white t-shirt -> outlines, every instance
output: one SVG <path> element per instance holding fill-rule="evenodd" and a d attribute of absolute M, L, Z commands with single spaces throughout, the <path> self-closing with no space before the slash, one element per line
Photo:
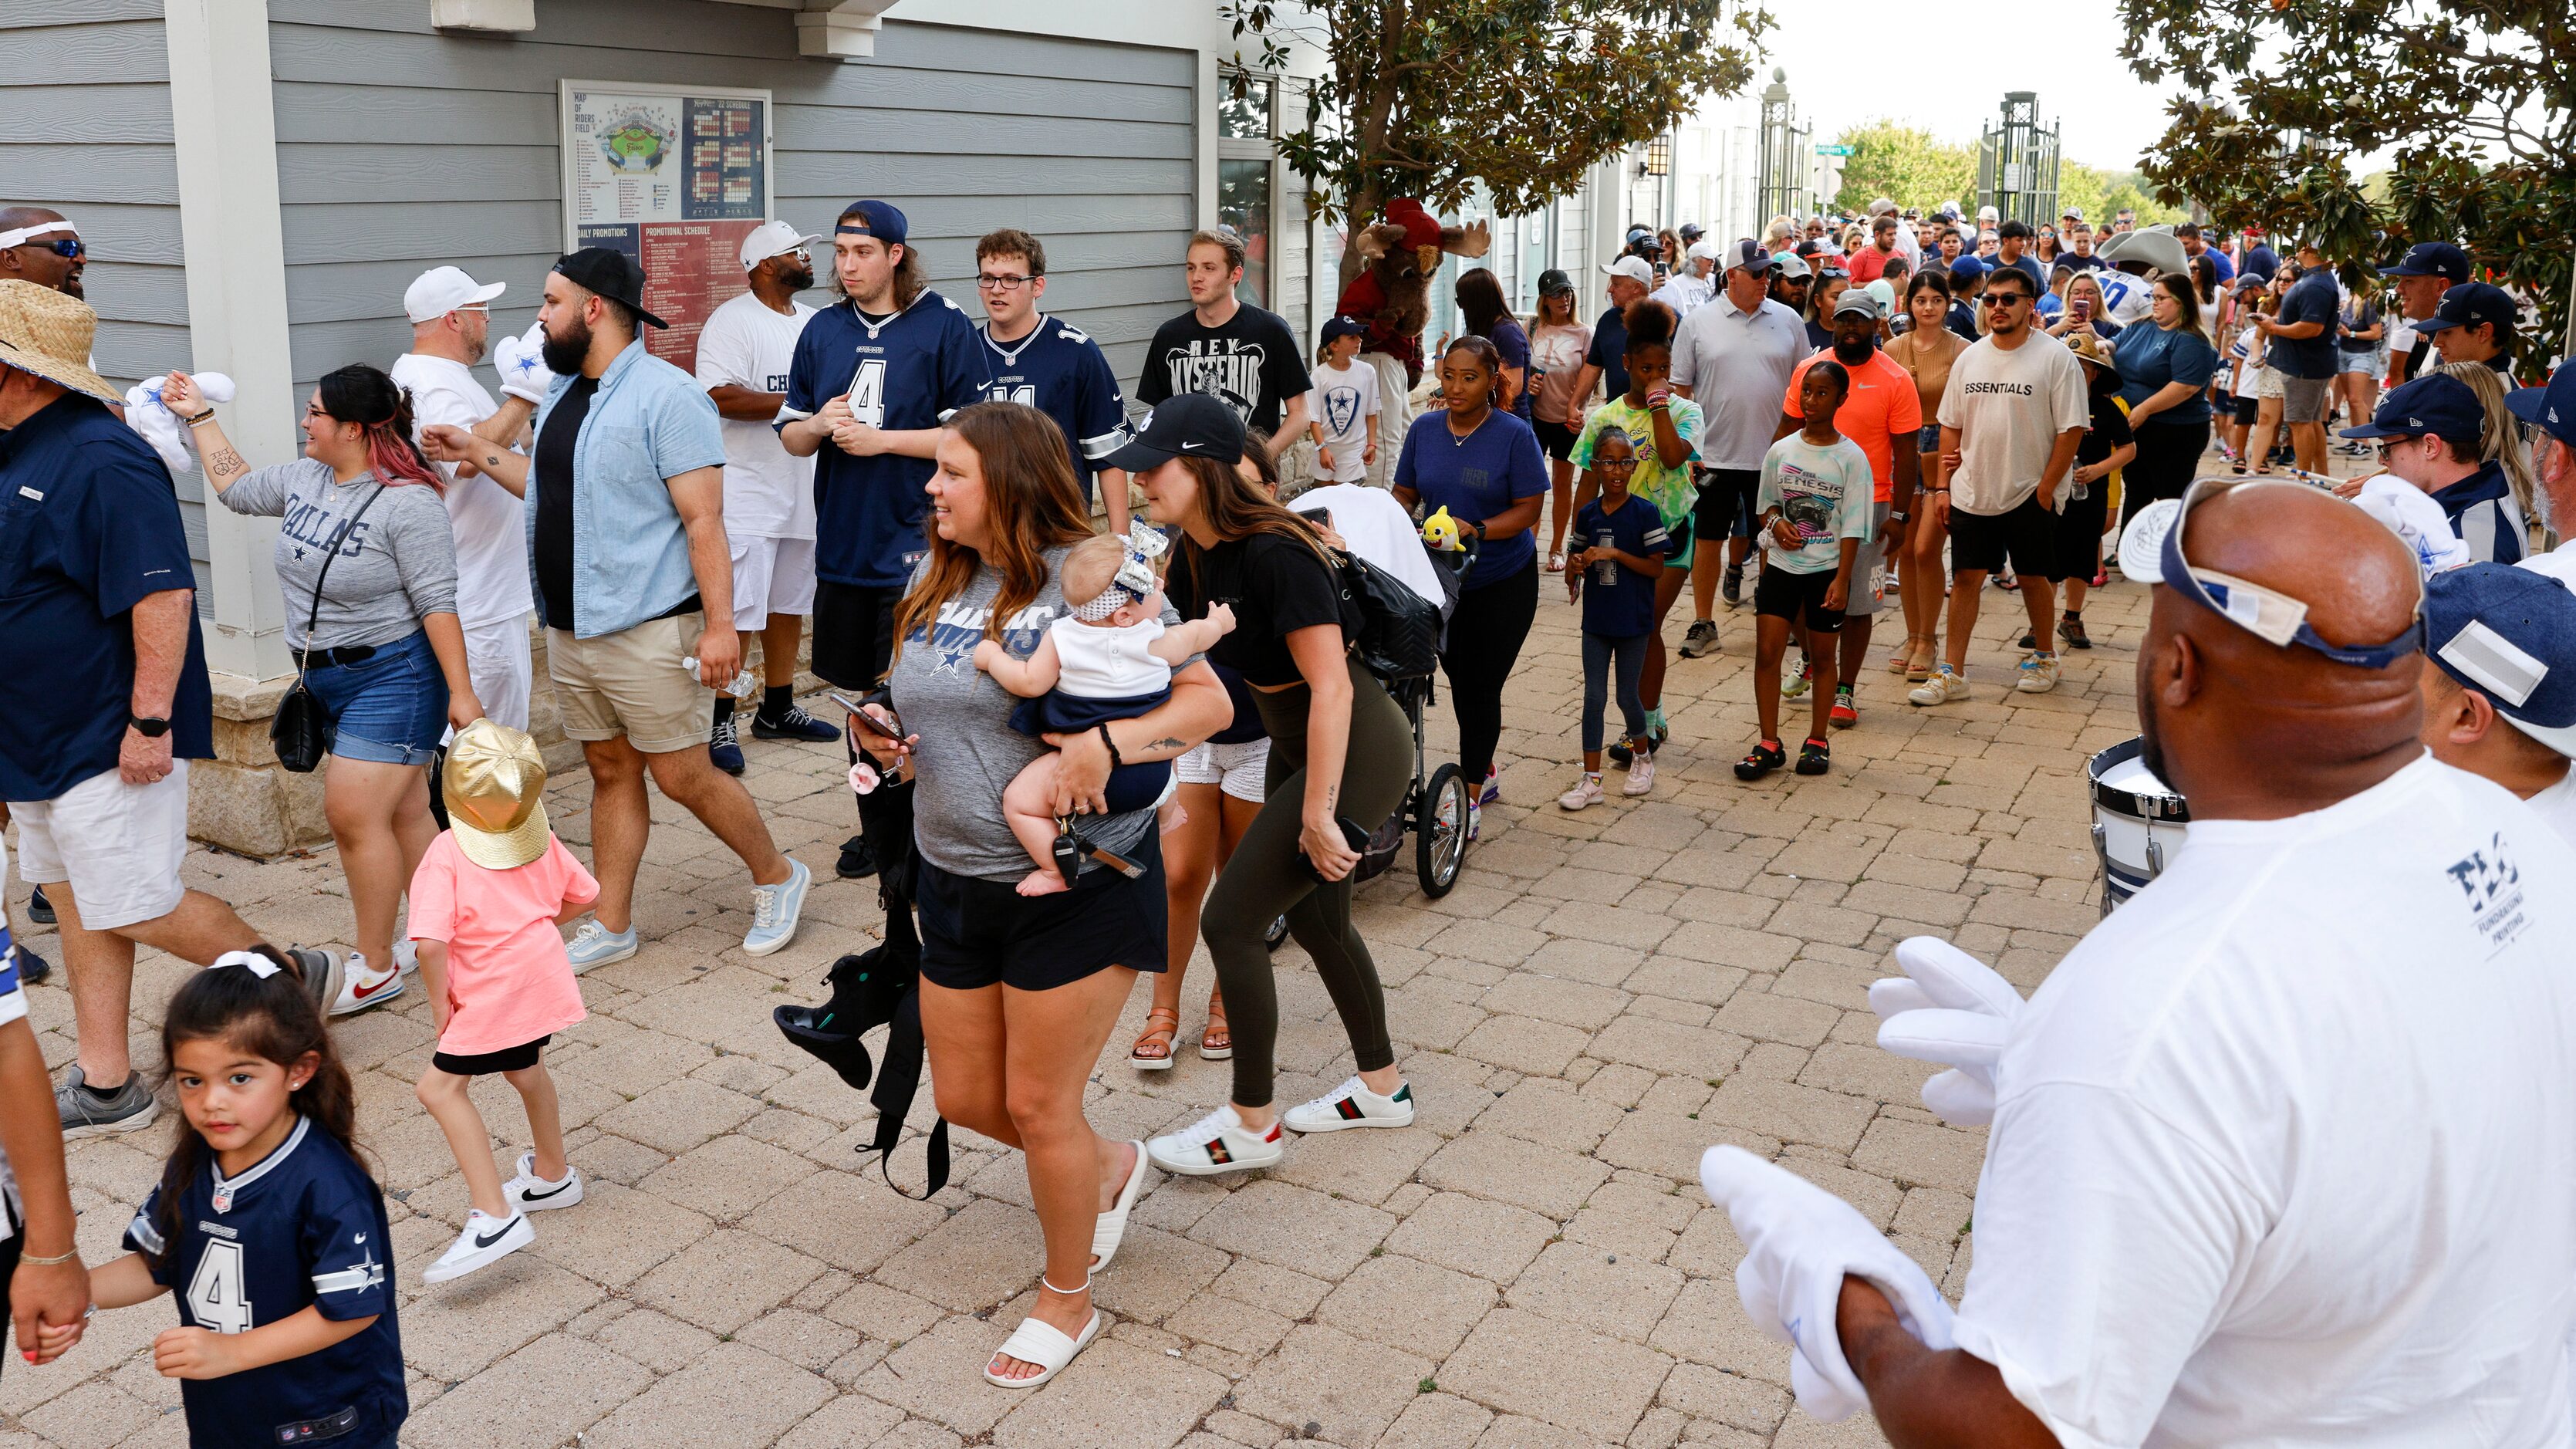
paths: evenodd
<path fill-rule="evenodd" d="M 2166 870 L 2065 957 L 2014 1024 L 1996 1072 L 1998 1106 L 1976 1199 L 1975 1255 L 1956 1326 L 1958 1346 L 1997 1367 L 2010 1391 L 2068 1446 L 2564 1446 L 2570 1439 L 2566 1336 L 2576 1317 L 2576 977 L 2576 853 L 2505 790 L 2424 756 L 2375 787 L 2323 810 L 2276 821 L 2200 820 Z"/>
<path fill-rule="evenodd" d="M 1445 603 L 1445 595 L 1416 525 L 1403 507 L 1384 489 L 1344 483 L 1312 488 L 1296 495 L 1289 506 L 1301 512 L 1319 509 L 1329 512 L 1331 525 L 1347 544 L 1353 554 L 1394 575 L 1435 607 Z"/>
<path fill-rule="evenodd" d="M 1150 646 L 1163 637 L 1167 628 L 1159 618 L 1148 618 L 1130 626 L 1085 623 L 1068 614 L 1055 620 L 1050 627 L 1060 666 L 1056 692 L 1081 699 L 1117 699 L 1169 690 L 1172 665 L 1150 653 Z"/>
<path fill-rule="evenodd" d="M 2032 497 L 2060 434 L 2089 425 L 2089 408 L 2081 366 L 2064 344 L 2033 329 L 2019 347 L 2006 351 L 1989 336 L 1964 349 L 1954 362 L 1938 412 L 1940 425 L 1962 430 L 1961 464 L 1952 479 L 1951 507 L 1980 516 L 2001 516 Z"/>
<path fill-rule="evenodd" d="M 2576 846 L 2576 768 L 2572 770 L 2558 782 L 2530 797 L 2525 801 L 2558 835 L 2572 846 Z"/>
<path fill-rule="evenodd" d="M 444 495 L 454 539 L 457 569 L 456 605 L 460 627 L 471 628 L 525 617 L 532 609 L 524 504 L 494 480 L 481 474 L 459 479 L 457 464 L 437 464 L 449 481 Z M 412 394 L 416 429 L 439 423 L 469 429 L 498 412 L 498 405 L 465 365 L 446 358 L 414 353 L 396 359 L 389 376 Z"/>
<path fill-rule="evenodd" d="M 815 539 L 814 458 L 789 455 L 770 421 L 721 420 L 725 455 L 723 512 L 729 538 Z M 797 341 L 815 309 L 791 300 L 791 314 L 780 314 L 748 291 L 720 305 L 711 313 L 699 337 L 695 375 L 702 388 L 732 385 L 756 392 L 785 393 Z"/>
<path fill-rule="evenodd" d="M 1310 372 L 1316 399 L 1314 421 L 1321 426 L 1325 439 L 1321 473 L 1331 482 L 1351 482 L 1367 478 L 1368 470 L 1362 459 L 1368 436 L 1368 419 L 1382 414 L 1379 380 L 1375 369 L 1355 360 L 1348 368 L 1319 365 Z"/>
<path fill-rule="evenodd" d="M 1665 283 L 1649 295 L 1673 310 L 1677 319 L 1686 316 L 1710 300 L 1714 292 L 1714 281 L 1691 276 L 1687 270 L 1676 270 Z"/>

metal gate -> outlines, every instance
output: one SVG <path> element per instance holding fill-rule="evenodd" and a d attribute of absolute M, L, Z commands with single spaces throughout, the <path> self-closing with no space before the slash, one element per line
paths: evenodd
<path fill-rule="evenodd" d="M 2017 90 L 2004 96 L 1999 123 L 1984 130 L 1979 143 L 1977 188 L 1980 205 L 1995 206 L 1999 219 L 2017 218 L 2034 226 L 2057 221 L 2060 156 L 2060 128 L 2054 123 L 2042 127 L 2037 118 L 2037 93 Z"/>

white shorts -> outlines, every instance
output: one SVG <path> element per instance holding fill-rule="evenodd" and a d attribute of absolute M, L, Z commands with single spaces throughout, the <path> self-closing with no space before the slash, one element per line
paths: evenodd
<path fill-rule="evenodd" d="M 188 761 L 179 759 L 165 778 L 145 787 L 125 784 L 116 768 L 102 771 L 50 801 L 9 803 L 20 832 L 20 876 L 35 886 L 69 882 L 83 927 L 94 930 L 111 930 L 154 920 L 178 909 L 185 892 L 179 873 L 188 848 Z"/>
<path fill-rule="evenodd" d="M 772 616 L 810 616 L 816 591 L 815 544 L 811 539 L 755 538 L 732 540 L 733 623 L 737 631 L 747 633 L 763 629 Z"/>
<path fill-rule="evenodd" d="M 1266 801 L 1266 765 L 1271 741 L 1265 738 L 1241 743 L 1203 742 L 1176 760 L 1175 779 L 1182 784 L 1217 784 L 1225 795 L 1256 804 Z"/>
<path fill-rule="evenodd" d="M 528 727 L 532 668 L 528 615 L 522 614 L 507 619 L 462 627 L 471 683 L 488 719 L 524 732 Z"/>

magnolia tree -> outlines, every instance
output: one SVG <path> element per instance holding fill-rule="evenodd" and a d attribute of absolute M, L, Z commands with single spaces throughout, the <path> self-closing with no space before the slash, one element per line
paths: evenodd
<path fill-rule="evenodd" d="M 1294 48 L 1309 45 L 1325 59 L 1303 124 L 1278 137 L 1277 152 L 1308 185 L 1311 204 L 1327 221 L 1370 220 L 1393 198 L 1412 196 L 1436 213 L 1453 210 L 1481 185 L 1498 215 L 1524 213 L 1577 190 L 1595 163 L 1666 132 L 1711 96 L 1739 92 L 1752 75 L 1756 45 L 1770 24 L 1767 13 L 1743 0 L 1229 0 L 1223 8 L 1239 45 L 1228 77 L 1240 95 L 1253 70 L 1286 71 Z M 1356 253 L 1345 253 L 1344 280 L 1362 263 Z"/>
<path fill-rule="evenodd" d="M 2176 102 L 2173 123 L 2148 154 L 2144 175 L 2169 204 L 2197 199 L 2224 227 L 2254 226 L 2316 242 L 2358 282 L 2369 264 L 2391 261 L 2415 240 L 2459 241 L 2482 270 L 2538 299 L 2546 342 L 2523 349 L 2516 366 L 2532 378 L 2569 333 L 2571 245 L 2576 243 L 2576 33 L 2567 0 L 2121 0 L 2125 59 L 2148 83 L 2177 79 L 2203 100 Z M 2366 193 L 2356 163 L 2384 152 L 2392 155 L 2383 198 Z"/>

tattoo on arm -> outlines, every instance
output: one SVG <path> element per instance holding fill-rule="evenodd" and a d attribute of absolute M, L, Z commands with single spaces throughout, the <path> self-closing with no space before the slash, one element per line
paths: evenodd
<path fill-rule="evenodd" d="M 1155 741 L 1146 747 L 1148 750 L 1177 749 L 1184 748 L 1184 742 L 1175 737 L 1166 737 Z"/>
<path fill-rule="evenodd" d="M 224 475 L 247 472 L 247 463 L 236 450 L 226 447 L 207 460 L 206 465 L 211 474 Z"/>
<path fill-rule="evenodd" d="M 1338 805 L 1339 785 L 1335 784 L 1327 787 L 1327 801 L 1328 807 Z"/>
<path fill-rule="evenodd" d="M 497 454 L 487 454 L 483 461 L 484 467 L 498 467 L 501 460 Z"/>

